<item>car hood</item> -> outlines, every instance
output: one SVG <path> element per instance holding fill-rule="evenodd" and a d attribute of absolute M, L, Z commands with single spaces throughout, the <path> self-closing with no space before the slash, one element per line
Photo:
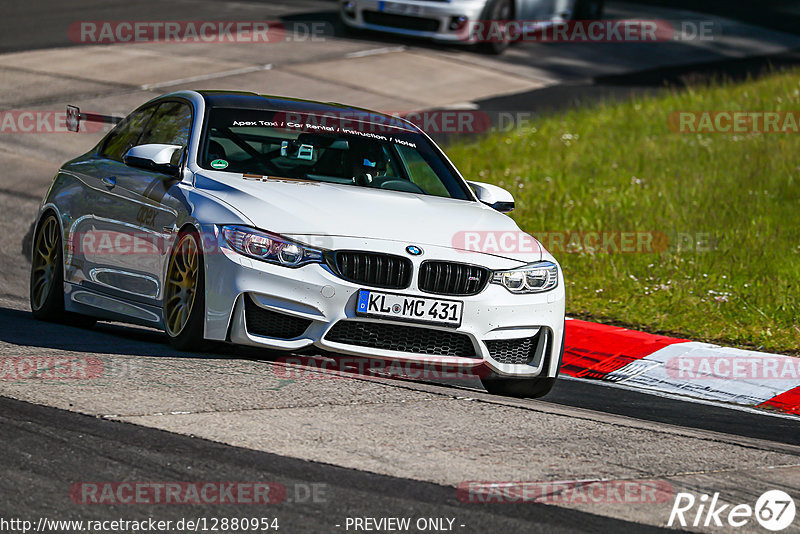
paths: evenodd
<path fill-rule="evenodd" d="M 195 186 L 231 205 L 260 229 L 298 238 L 302 236 L 341 236 L 405 242 L 410 245 L 432 245 L 480 252 L 524 262 L 540 261 L 543 251 L 538 241 L 522 233 L 511 218 L 477 202 L 335 184 L 207 171 L 195 176 Z M 525 237 L 524 247 L 513 245 L 521 235 Z"/>

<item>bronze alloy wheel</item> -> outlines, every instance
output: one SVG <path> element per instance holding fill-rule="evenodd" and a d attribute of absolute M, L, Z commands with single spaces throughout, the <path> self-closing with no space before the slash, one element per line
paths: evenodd
<path fill-rule="evenodd" d="M 60 243 L 58 222 L 55 217 L 50 216 L 45 221 L 37 234 L 32 254 L 31 289 L 31 306 L 35 312 L 45 307 L 58 275 L 57 270 L 61 268 L 59 250 Z"/>
<path fill-rule="evenodd" d="M 167 272 L 164 303 L 164 320 L 167 333 L 174 338 L 181 334 L 190 318 L 198 290 L 200 275 L 200 255 L 196 238 L 192 234 L 188 233 L 181 236 L 171 258 Z"/>
<path fill-rule="evenodd" d="M 96 323 L 95 318 L 72 312 L 66 312 L 64 304 L 64 268 L 61 230 L 57 216 L 51 212 L 42 218 L 32 240 L 30 284 L 30 304 L 33 317 L 39 320 L 55 322 L 81 327 L 90 327 Z"/>

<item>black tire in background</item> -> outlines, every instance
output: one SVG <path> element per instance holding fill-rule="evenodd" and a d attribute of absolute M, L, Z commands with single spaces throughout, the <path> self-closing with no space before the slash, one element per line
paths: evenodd
<path fill-rule="evenodd" d="M 598 20 L 602 19 L 604 11 L 604 0 L 576 0 L 573 10 L 572 19 L 575 20 Z"/>
<path fill-rule="evenodd" d="M 513 19 L 514 15 L 514 10 L 512 0 L 491 0 L 485 12 L 484 20 L 484 24 L 489 21 L 509 21 Z M 497 55 L 501 54 L 508 48 L 511 43 L 511 39 L 504 27 L 503 34 L 503 39 L 498 41 L 487 40 L 476 45 L 481 52 L 488 54 Z M 494 32 L 484 27 L 484 37 L 491 36 Z"/>
<path fill-rule="evenodd" d="M 350 37 L 357 38 L 364 37 L 367 33 L 364 29 L 352 26 L 346 23 L 343 19 L 344 15 L 340 15 L 339 23 L 342 30 L 342 32 L 345 37 Z"/>

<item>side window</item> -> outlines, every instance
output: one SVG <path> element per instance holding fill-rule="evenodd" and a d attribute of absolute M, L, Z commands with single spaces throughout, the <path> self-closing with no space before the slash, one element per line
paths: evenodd
<path fill-rule="evenodd" d="M 101 151 L 102 156 L 119 161 L 122 161 L 124 155 L 131 147 L 135 146 L 148 121 L 152 115 L 154 108 L 150 107 L 145 109 L 137 111 L 131 114 L 122 122 L 108 135 Z"/>
<path fill-rule="evenodd" d="M 427 194 L 438 196 L 447 197 L 451 196 L 447 189 L 439 178 L 436 173 L 421 155 L 415 149 L 398 144 L 394 145 L 402 159 L 409 176 L 412 182 L 423 189 Z"/>
<path fill-rule="evenodd" d="M 137 144 L 168 144 L 188 147 L 189 136 L 192 124 L 192 113 L 191 108 L 188 104 L 177 102 L 167 102 L 159 105 L 151 120 L 147 124 Z"/>

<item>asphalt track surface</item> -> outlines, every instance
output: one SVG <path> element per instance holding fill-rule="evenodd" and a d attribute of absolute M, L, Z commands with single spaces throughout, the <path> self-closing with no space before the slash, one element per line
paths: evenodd
<path fill-rule="evenodd" d="M 455 517 L 458 532 L 652 532 L 658 528 L 568 508 L 538 504 L 459 503 L 453 487 L 377 474 L 216 443 L 201 439 L 0 397 L 0 425 L 4 450 L 0 458 L 0 496 L 0 517 L 34 520 L 38 518 L 79 519 L 176 520 L 188 517 L 277 517 L 284 532 L 337 532 L 347 517 Z M 695 404 L 582 381 L 562 380 L 545 400 L 511 401 L 549 412 L 554 406 L 567 407 L 570 416 L 598 418 L 600 413 L 710 432 L 710 440 L 732 440 L 748 447 L 782 450 L 785 443 L 791 453 L 797 442 L 797 421 L 703 404 Z M 78 505 L 69 499 L 69 487 L 77 481 L 188 481 L 266 481 L 284 484 L 289 494 L 307 495 L 307 487 L 323 487 L 321 497 L 315 501 L 285 502 L 254 511 L 254 506 L 170 505 L 104 506 Z M 38 323 L 25 311 L 1 309 L 0 341 L 17 347 L 82 350 L 84 354 L 103 353 L 152 357 L 175 355 L 160 332 L 114 324 L 100 324 L 91 330 Z M 450 395 L 482 396 L 476 388 L 432 385 L 421 381 L 387 380 L 395 389 L 413 391 L 438 390 Z M 259 351 L 224 346 L 213 354 L 183 356 L 187 358 L 269 361 L 271 356 Z M 274 429 L 265 426 L 257 431 L 268 436 Z M 490 401 L 505 404 L 501 397 Z"/>
<path fill-rule="evenodd" d="M 650 421 L 788 444 L 798 444 L 798 420 L 792 417 L 770 417 L 756 411 L 743 411 L 714 404 L 690 403 L 685 401 L 611 386 L 603 383 L 565 378 L 559 381 L 546 398 L 531 403 L 567 406 Z M 48 349 L 71 349 L 79 347 L 86 353 L 108 353 L 124 355 L 174 356 L 164 334 L 154 330 L 117 324 L 99 323 L 90 330 L 62 325 L 51 325 L 34 320 L 28 312 L 4 308 L 0 308 L 0 323 L 4 325 L 0 333 L 0 341 L 18 346 Z M 260 350 L 225 345 L 213 353 L 214 358 L 241 358 L 255 361 L 277 359 L 284 355 L 278 352 L 266 353 Z M 426 382 L 401 379 L 392 380 L 395 386 L 412 388 Z M 478 390 L 474 384 L 460 384 L 451 388 L 458 392 L 469 394 Z M 208 356 L 187 354 L 187 358 Z"/>
<path fill-rule="evenodd" d="M 3 430 L 4 452 L 0 460 L 4 498 L 0 511 L 3 517 L 78 519 L 106 519 L 121 516 L 133 521 L 154 516 L 160 520 L 177 520 L 188 517 L 278 517 L 282 532 L 342 532 L 347 517 L 395 517 L 406 513 L 419 517 L 456 517 L 454 530 L 458 532 L 540 532 L 544 533 L 599 532 L 656 532 L 660 529 L 551 506 L 486 503 L 480 505 L 458 502 L 453 488 L 357 471 L 218 444 L 207 441 L 79 415 L 64 411 L 0 398 L 0 424 Z M 298 502 L 287 502 L 264 508 L 249 505 L 233 506 L 158 505 L 97 507 L 76 505 L 67 497 L 68 489 L 75 480 L 97 481 L 114 480 L 139 481 L 143 480 L 268 481 L 283 484 L 287 489 L 287 498 Z M 321 486 L 325 489 L 314 493 L 316 502 L 305 502 L 306 488 Z"/>
<path fill-rule="evenodd" d="M 328 20 L 335 11 L 335 0 L 294 0 L 278 2 L 263 0 L 236 2 L 209 0 L 179 0 L 168 2 L 156 0 L 143 0 L 132 2 L 117 0 L 78 0 L 67 2 L 48 0 L 29 2 L 12 0 L 5 3 L 3 16 L 0 20 L 0 31 L 3 36 L 0 46 L 0 53 L 25 50 L 71 46 L 76 44 L 69 39 L 66 29 L 75 21 L 90 20 L 102 21 L 125 20 L 151 21 L 156 20 L 236 20 L 237 14 L 244 12 L 269 20 L 306 13 L 326 12 Z"/>
<path fill-rule="evenodd" d="M 201 438 L 78 413 L 0 396 L 0 518 L 124 519 L 204 517 L 263 516 L 265 511 L 245 506 L 89 506 L 74 504 L 67 494 L 74 481 L 274 481 L 293 489 L 323 484 L 325 496 L 314 502 L 286 502 L 266 511 L 278 518 L 283 532 L 337 532 L 347 517 L 455 517 L 458 532 L 648 532 L 662 529 L 621 518 L 632 514 L 606 510 L 597 512 L 538 504 L 467 504 L 458 501 L 452 485 L 434 483 L 333 465 L 320 456 L 313 460 L 233 446 Z M 533 401 L 492 398 L 469 384 L 447 385 L 388 379 L 380 383 L 397 392 L 452 397 L 474 397 L 490 408 L 526 408 L 532 414 L 553 414 L 577 420 L 598 420 L 613 426 L 636 423 L 642 428 L 693 435 L 708 451 L 723 443 L 763 454 L 781 454 L 798 464 L 800 435 L 797 419 L 647 394 L 586 381 L 561 380 L 546 399 Z M 64 28 L 76 20 L 224 19 L 229 2 L 198 1 L 160 2 L 105 2 L 80 0 L 75 2 L 10 2 L 0 19 L 0 53 L 70 46 Z M 17 299 L 11 304 L 0 306 L 0 344 L 10 353 L 45 354 L 55 351 L 144 359 L 175 356 L 162 334 L 151 330 L 106 323 L 89 330 L 35 322 Z M 687 73 L 702 71 L 738 75 L 758 73 L 768 64 L 795 65 L 798 59 L 791 53 L 780 56 L 721 62 L 716 65 L 615 76 L 477 101 L 482 110 L 528 109 L 540 114 L 606 98 L 621 98 L 657 90 L 666 83 L 681 84 Z M 330 1 L 296 0 L 290 3 L 244 2 L 235 4 L 250 13 L 289 21 L 319 18 L 330 21 L 338 33 Z M 228 346 L 210 355 L 181 355 L 189 366 L 203 358 L 268 365 L 276 355 Z M 724 481 L 705 463 L 688 485 L 700 491 L 711 491 Z M 797 494 L 797 480 L 764 477 L 754 476 L 754 495 L 777 486 Z M 36 200 L 38 196 L 0 188 L 5 214 Z M 748 472 L 744 466 L 741 474 L 731 474 L 732 494 L 747 493 Z M 3 266 L 6 276 L 24 286 L 25 264 Z M 590 436 L 566 433 L 562 440 L 587 440 L 587 451 L 609 445 L 601 435 L 594 446 Z M 665 452 L 665 471 L 677 477 L 694 476 L 676 467 L 672 473 L 669 452 Z M 731 468 L 748 464 L 743 454 L 730 456 Z M 265 425 L 254 430 L 268 436 L 277 430 Z M 653 524 L 663 525 L 669 502 Z M 342 434 L 354 422 L 342 419 Z M 374 38 L 375 43 L 394 43 L 393 39 Z M 520 57 L 497 60 L 514 63 Z M 610 464 L 619 461 L 610 453 Z M 765 459 L 765 470 L 774 467 Z"/>

